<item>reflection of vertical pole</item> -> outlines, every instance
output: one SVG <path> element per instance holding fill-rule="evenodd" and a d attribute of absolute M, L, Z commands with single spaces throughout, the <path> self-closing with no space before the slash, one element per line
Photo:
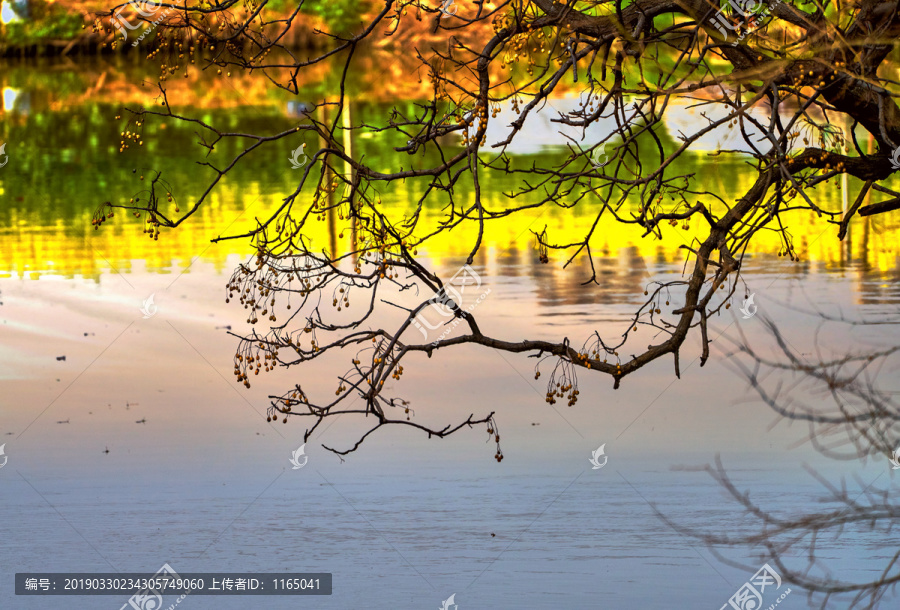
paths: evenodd
<path fill-rule="evenodd" d="M 353 158 L 352 135 L 351 102 L 349 96 L 345 98 L 342 115 L 343 139 L 343 143 L 345 155 L 349 158 Z M 352 208 L 354 204 L 353 197 L 349 198 L 348 213 L 351 219 L 351 248 L 355 253 L 356 247 L 356 224 L 355 219 L 352 214 Z M 344 164 L 345 178 L 348 183 L 352 185 L 354 180 L 352 165 L 346 160 Z M 348 192 L 351 188 L 352 187 L 348 187 Z"/>
<path fill-rule="evenodd" d="M 336 258 L 338 254 L 336 230 L 336 216 L 338 212 L 333 208 L 335 199 L 335 195 L 333 191 L 328 194 L 328 199 L 329 209 L 327 213 L 328 219 L 329 241 L 329 245 L 332 258 Z"/>
<path fill-rule="evenodd" d="M 863 232 L 860 255 L 863 261 L 863 267 L 868 269 L 868 242 L 871 217 L 864 217 Z M 874 151 L 874 140 L 873 135 L 869 132 L 868 137 L 867 152 L 871 155 Z M 864 200 L 864 205 L 869 205 L 871 201 L 871 196 L 872 190 L 870 189 L 867 193 Z"/>
<path fill-rule="evenodd" d="M 337 254 L 336 246 L 335 223 L 333 207 L 334 203 L 334 194 L 330 190 L 334 176 L 329 164 L 331 159 L 327 156 L 322 160 L 325 165 L 324 172 L 324 185 L 326 189 L 326 208 L 327 223 L 329 235 L 330 254 L 333 259 Z M 317 107 L 318 120 L 322 125 L 324 131 L 329 132 L 329 114 L 325 102 Z M 321 139 L 321 146 L 327 148 L 331 148 L 331 142 L 323 137 Z"/>
<path fill-rule="evenodd" d="M 842 211 L 844 216 L 846 215 L 849 208 L 848 195 L 848 174 L 843 172 L 842 177 Z"/>
<path fill-rule="evenodd" d="M 843 173 L 841 178 L 842 182 L 842 218 L 846 218 L 849 207 L 848 178 L 848 173 Z M 846 144 L 847 140 L 851 140 L 846 116 L 844 115 L 841 120 L 842 132 L 844 139 L 843 143 Z M 847 249 L 846 256 L 842 254 L 842 258 L 850 259 L 851 251 L 849 250 L 850 236 L 849 225 L 848 227 L 847 239 L 845 245 Z"/>
<path fill-rule="evenodd" d="M 869 254 L 869 243 L 870 225 L 871 217 L 863 217 L 862 238 L 860 244 L 860 248 L 859 255 L 862 262 L 862 270 L 869 270 L 869 262 L 868 258 Z"/>

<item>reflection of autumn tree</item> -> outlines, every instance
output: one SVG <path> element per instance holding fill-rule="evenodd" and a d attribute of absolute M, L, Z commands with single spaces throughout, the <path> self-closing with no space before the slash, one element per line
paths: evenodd
<path fill-rule="evenodd" d="M 893 459 L 900 466 L 900 403 L 890 372 L 896 369 L 900 346 L 890 345 L 829 356 L 820 349 L 811 356 L 797 352 L 772 320 L 765 323 L 774 341 L 774 355 L 766 355 L 742 339 L 729 362 L 745 377 L 761 401 L 787 421 L 807 424 L 809 441 L 821 454 L 836 460 L 871 460 L 884 468 L 880 475 L 836 485 L 815 471 L 808 469 L 826 491 L 822 509 L 802 514 L 784 514 L 767 509 L 765 502 L 751 499 L 751 493 L 738 488 L 719 459 L 705 469 L 746 512 L 751 528 L 717 533 L 685 528 L 663 516 L 675 529 L 700 539 L 725 562 L 733 563 L 717 552 L 715 547 L 736 546 L 757 550 L 786 580 L 803 588 L 822 606 L 873 608 L 900 582 L 900 552 L 889 542 L 900 521 L 900 508 L 892 482 Z M 829 565 L 835 558 L 823 548 L 840 536 L 852 536 L 861 546 L 867 539 L 888 557 L 878 578 L 860 581 Z M 897 330 L 898 321 L 854 322 L 822 316 L 827 323 L 883 329 L 888 337 Z M 868 547 L 863 554 L 870 557 L 872 550 Z"/>
<path fill-rule="evenodd" d="M 443 18 L 436 3 L 385 0 L 349 37 L 321 31 L 329 50 L 314 55 L 285 48 L 280 38 L 300 11 L 272 13 L 266 1 L 172 6 L 175 17 L 162 24 L 146 58 L 160 69 L 158 108 L 132 111 L 120 147 L 134 150 L 147 121 L 175 117 L 196 127 L 201 148 L 211 152 L 224 140 L 242 142 L 243 149 L 225 163 L 203 162 L 212 177 L 206 192 L 173 214 L 166 177 L 150 176 L 140 198 L 124 208 L 144 219 L 151 238 L 178 226 L 204 206 L 233 167 L 249 162 L 258 150 L 283 140 L 305 147 L 309 159 L 279 208 L 249 231 L 221 239 L 251 239 L 258 253 L 230 279 L 228 293 L 248 310 L 248 321 L 266 327 L 243 338 L 235 358 L 235 376 L 247 386 L 256 374 L 351 350 L 332 397 L 313 396 L 299 385 L 273 397 L 269 417 L 286 421 L 292 416 L 312 418 L 306 437 L 327 417 L 349 413 L 372 418 L 371 432 L 337 454 L 352 451 L 372 432 L 387 424 L 409 426 L 440 437 L 475 422 L 485 424 L 499 443 L 493 416 L 472 417 L 458 426 L 427 427 L 391 389 L 408 365 L 427 366 L 420 356 L 466 344 L 537 358 L 536 377 L 549 369 L 547 402 L 578 401 L 578 374 L 608 374 L 615 384 L 657 358 L 670 358 L 679 377 L 681 346 L 696 331 L 702 344 L 701 365 L 709 358 L 708 318 L 726 308 L 738 285 L 742 257 L 761 231 L 779 235 L 785 259 L 800 259 L 788 226 L 792 211 L 803 210 L 835 224 L 840 237 L 869 194 L 900 195 L 884 185 L 893 171 L 889 153 L 900 144 L 900 111 L 891 96 L 896 86 L 877 72 L 892 48 L 882 43 L 900 33 L 900 17 L 881 3 L 866 1 L 825 13 L 810 13 L 802 2 L 771 3 L 772 18 L 743 21 L 723 37 L 711 20 L 719 7 L 702 0 L 621 3 L 506 0 L 493 4 L 463 4 L 455 17 Z M 576 341 L 494 337 L 490 322 L 451 298 L 443 307 L 459 328 L 435 340 L 421 337 L 420 314 L 435 308 L 452 286 L 419 256 L 439 234 L 454 233 L 468 254 L 460 263 L 474 263 L 492 227 L 543 208 L 557 208 L 584 215 L 576 236 L 534 231 L 537 258 L 549 262 L 550 249 L 586 261 L 586 289 L 604 295 L 594 256 L 603 242 L 601 218 L 641 230 L 645 239 L 663 239 L 692 222 L 705 226 L 704 237 L 681 245 L 690 261 L 684 277 L 645 286 L 646 300 L 618 337 L 588 330 Z M 322 95 L 296 128 L 256 133 L 210 124 L 191 113 L 174 113 L 169 96 L 170 82 L 201 69 L 229 78 L 244 71 L 265 74 L 271 85 L 306 99 L 303 75 L 327 63 L 332 69 Z M 408 40 L 427 23 L 433 37 L 392 51 L 416 59 L 419 66 L 404 78 L 429 93 L 420 103 L 400 103 L 377 120 L 363 121 L 349 112 L 348 101 L 363 48 L 387 39 Z M 713 190 L 680 164 L 709 132 L 722 129 L 739 134 L 740 151 L 718 151 L 747 161 L 753 179 L 741 192 Z M 553 120 L 579 134 L 597 128 L 605 135 L 571 140 L 567 153 L 529 164 L 506 153 L 513 143 L 530 137 L 528 118 L 574 86 L 581 102 Z M 671 102 L 690 99 L 704 112 L 675 142 L 660 128 Z M 853 177 L 853 204 L 846 213 L 822 207 L 819 196 L 842 173 Z M 397 154 L 385 164 L 358 153 L 350 132 L 392 144 Z M 351 239 L 349 247 L 315 247 L 308 239 L 310 225 L 323 221 Z M 416 193 L 402 213 L 381 206 L 381 194 L 402 187 Z M 487 141 L 487 126 L 508 108 L 515 114 L 498 141 Z M 498 200 L 484 192 L 488 177 L 499 175 L 513 184 Z M 874 142 L 872 153 L 857 142 L 866 131 Z M 98 227 L 112 212 L 105 205 L 94 219 Z M 433 205 L 444 211 L 437 219 L 422 212 Z M 370 85 L 375 97 L 388 77 Z M 378 73 L 397 78 L 391 64 Z"/>

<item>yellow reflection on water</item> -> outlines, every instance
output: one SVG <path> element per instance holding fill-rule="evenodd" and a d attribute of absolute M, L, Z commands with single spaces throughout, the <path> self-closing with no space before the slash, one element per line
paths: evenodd
<path fill-rule="evenodd" d="M 70 225 L 60 220 L 47 224 L 46 219 L 16 209 L 11 213 L 11 225 L 0 230 L 3 245 L 0 277 L 38 277 L 43 274 L 92 277 L 111 272 L 129 273 L 137 266 L 152 272 L 168 273 L 188 267 L 195 257 L 214 264 L 218 271 L 226 270 L 225 260 L 231 255 L 248 256 L 253 252 L 247 239 L 228 240 L 213 245 L 210 240 L 218 236 L 243 233 L 255 225 L 254 217 L 263 217 L 281 201 L 274 195 L 260 194 L 256 203 L 245 208 L 237 204 L 255 197 L 215 197 L 188 222 L 174 230 L 164 230 L 157 242 L 142 233 L 141 223 L 121 212 L 97 231 L 90 225 L 91 213 L 87 209 Z M 804 259 L 839 268 L 852 261 L 871 269 L 886 270 L 895 268 L 900 254 L 897 225 L 884 218 L 856 219 L 844 243 L 836 239 L 836 227 L 810 213 L 793 213 L 789 226 L 797 250 Z M 625 248 L 646 259 L 669 262 L 683 261 L 686 253 L 680 246 L 706 234 L 699 218 L 687 229 L 665 226 L 660 240 L 652 236 L 642 237 L 643 229 L 634 225 L 623 225 L 607 215 L 601 221 L 591 246 L 594 256 L 616 257 Z M 592 218 L 556 210 L 488 223 L 483 248 L 493 251 L 532 251 L 536 245 L 533 231 L 541 232 L 546 225 L 548 235 L 555 243 L 581 239 Z M 469 255 L 477 230 L 474 225 L 439 235 L 419 251 L 436 263 L 453 265 Z M 341 225 L 325 222 L 310 222 L 305 233 L 315 248 L 350 250 L 350 231 L 341 232 Z M 755 237 L 753 253 L 776 254 L 783 248 L 778 232 L 764 230 Z"/>

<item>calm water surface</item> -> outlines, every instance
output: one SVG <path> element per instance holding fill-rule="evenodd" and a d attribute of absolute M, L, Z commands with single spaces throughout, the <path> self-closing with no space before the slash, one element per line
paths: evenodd
<path fill-rule="evenodd" d="M 794 265 L 777 256 L 778 241 L 762 238 L 744 276 L 761 314 L 747 321 L 729 311 L 713 323 L 714 357 L 701 369 L 697 341 L 686 344 L 680 381 L 674 379 L 671 361 L 656 362 L 613 391 L 609 379 L 581 374 L 577 406 L 547 405 L 531 359 L 464 347 L 409 361 L 396 392 L 411 401 L 416 419 L 436 426 L 496 410 L 506 459 L 499 465 L 481 427 L 436 441 L 392 429 L 375 435 L 343 462 L 320 446 L 346 447 L 364 423 L 337 419 L 307 442 L 308 466 L 293 471 L 287 458 L 304 441 L 302 424 L 266 424 L 267 396 L 299 380 L 310 393 L 334 391 L 334 361 L 269 374 L 247 390 L 233 381 L 232 358 L 237 341 L 223 328 L 245 329 L 244 311 L 224 302 L 226 279 L 249 251 L 243 242 L 208 243 L 227 226 L 244 231 L 290 188 L 289 146 L 270 150 L 238 172 L 206 210 L 180 230 L 153 243 L 121 217 L 98 232 L 90 231 L 90 214 L 103 200 L 127 196 L 146 157 L 117 155 L 113 104 L 99 105 L 83 97 L 83 85 L 106 73 L 101 89 L 125 103 L 138 96 L 140 78 L 123 66 L 58 67 L 50 84 L 41 70 L 14 69 L 0 76 L 5 101 L 1 139 L 9 142 L 10 164 L 0 172 L 0 384 L 0 439 L 9 461 L 0 471 L 0 529 L 5 555 L 0 582 L 0 608 L 120 608 L 125 601 L 114 597 L 16 598 L 12 586 L 14 572 L 155 572 L 165 561 L 181 572 L 333 572 L 334 595 L 314 598 L 235 598 L 191 596 L 182 608 L 437 608 L 453 593 L 459 608 L 720 608 L 761 564 L 745 549 L 722 551 L 750 569 L 733 568 L 655 517 L 654 507 L 676 522 L 718 533 L 743 531 L 749 521 L 708 475 L 683 469 L 721 459 L 736 482 L 769 510 L 788 515 L 822 508 L 823 488 L 804 470 L 804 463 L 834 481 L 852 477 L 898 488 L 886 459 L 838 463 L 822 458 L 805 442 L 807 428 L 778 421 L 727 364 L 728 338 L 743 334 L 763 351 L 771 344 L 760 318 L 773 317 L 797 351 L 843 353 L 850 347 L 896 343 L 896 338 L 868 329 L 818 328 L 818 319 L 799 310 L 875 318 L 899 311 L 897 215 L 854 224 L 847 246 L 835 242 L 833 225 L 797 217 L 794 235 L 805 262 Z M 480 324 L 499 336 L 582 340 L 595 329 L 605 336 L 618 335 L 648 282 L 679 276 L 685 263 L 677 247 L 696 226 L 654 244 L 639 240 L 639 234 L 612 226 L 597 263 L 602 286 L 584 288 L 588 264 L 539 263 L 528 227 L 575 232 L 591 216 L 552 211 L 491 227 L 476 269 L 492 292 L 478 308 Z M 850 531 L 820 545 L 835 572 L 849 579 L 877 576 L 897 545 L 879 535 Z M 188 197 L 204 187 L 192 173 L 191 131 L 171 123 L 150 151 Z M 284 100 L 257 100 L 248 88 L 249 105 L 207 111 L 253 129 L 272 121 L 290 124 Z M 448 238 L 425 253 L 437 270 L 451 275 L 466 257 L 462 239 Z M 743 183 L 737 162 L 710 167 L 696 159 L 705 180 Z M 523 156 L 559 154 L 559 144 L 548 130 Z M 384 203 L 402 210 L 417 194 L 398 185 Z M 594 471 L 587 458 L 603 443 L 610 461 Z M 388 159 L 382 142 L 360 140 L 355 146 Z M 360 102 L 353 112 L 377 116 L 386 106 Z M 159 313 L 145 320 L 139 307 L 152 294 Z M 324 224 L 313 237 L 326 243 L 342 240 Z M 799 590 L 778 608 L 807 608 Z M 826 205 L 841 206 L 841 192 L 823 193 Z M 898 391 L 896 378 L 884 377 L 885 390 Z"/>

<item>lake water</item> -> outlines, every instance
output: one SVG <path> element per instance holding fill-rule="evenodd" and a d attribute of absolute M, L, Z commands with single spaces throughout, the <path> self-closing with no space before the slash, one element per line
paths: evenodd
<path fill-rule="evenodd" d="M 0 576 L 0 608 L 121 608 L 127 597 L 15 597 L 12 576 L 18 572 L 154 572 L 165 562 L 179 572 L 332 572 L 331 597 L 187 597 L 178 608 L 439 608 L 452 594 L 459 608 L 590 608 L 617 609 L 720 608 L 762 564 L 750 549 L 719 549 L 743 568 L 726 565 L 701 543 L 674 530 L 656 516 L 655 509 L 677 524 L 714 533 L 745 532 L 753 523 L 707 474 L 688 469 L 720 459 L 739 488 L 776 514 L 794 515 L 827 507 L 824 490 L 803 465 L 830 479 L 898 488 L 886 457 L 840 462 L 824 458 L 809 445 L 806 425 L 789 425 L 758 401 L 724 354 L 740 332 L 760 350 L 772 349 L 762 318 L 775 319 L 793 348 L 806 354 L 897 344 L 896 337 L 874 327 L 822 329 L 812 309 L 871 319 L 898 314 L 897 214 L 853 224 L 847 246 L 837 243 L 833 225 L 798 215 L 793 232 L 804 261 L 797 265 L 777 256 L 777 240 L 763 236 L 743 276 L 760 310 L 746 320 L 734 308 L 712 322 L 713 356 L 701 369 L 696 336 L 682 351 L 682 380 L 675 380 L 670 359 L 654 363 L 613 389 L 609 378 L 581 373 L 577 406 L 547 405 L 531 358 L 464 347 L 409 361 L 396 393 L 410 400 L 416 419 L 438 427 L 495 410 L 505 458 L 499 465 L 482 426 L 432 441 L 409 431 L 382 430 L 342 461 L 321 446 L 348 447 L 365 422 L 332 420 L 306 443 L 307 465 L 294 471 L 288 458 L 303 442 L 303 423 L 266 424 L 268 397 L 301 380 L 307 393 L 334 392 L 335 363 L 323 362 L 259 377 L 249 390 L 233 381 L 234 338 L 223 328 L 246 329 L 244 310 L 223 301 L 232 269 L 251 252 L 244 242 L 208 242 L 225 228 L 244 230 L 292 185 L 287 146 L 260 154 L 189 224 L 153 243 L 123 217 L 91 231 L 90 215 L 101 202 L 136 191 L 134 169 L 147 159 L 116 154 L 115 103 L 98 104 L 82 94 L 105 73 L 99 92 L 124 103 L 139 95 L 139 78 L 126 66 L 36 69 L 21 66 L 0 75 L 6 103 L 0 140 L 9 142 L 10 164 L 0 170 L 0 436 L 8 461 L 0 470 L 0 529 L 4 554 Z M 528 228 L 575 231 L 586 218 L 556 210 L 489 227 L 485 250 L 473 265 L 491 292 L 478 307 L 479 323 L 498 336 L 581 340 L 595 329 L 608 337 L 622 332 L 648 281 L 679 276 L 685 262 L 676 246 L 697 226 L 650 244 L 613 225 L 599 259 L 601 287 L 582 287 L 588 268 L 583 260 L 564 271 L 559 258 L 541 266 Z M 819 541 L 819 553 L 843 579 L 876 578 L 898 546 L 896 536 L 848 528 L 840 538 Z M 192 178 L 192 130 L 170 123 L 150 151 L 189 197 L 204 186 Z M 249 125 L 291 121 L 280 101 L 259 101 L 249 88 L 244 106 L 208 111 Z M 449 237 L 424 254 L 437 270 L 450 275 L 465 260 L 466 249 Z M 737 161 L 708 168 L 697 158 L 706 180 L 742 184 Z M 406 206 L 417 194 L 402 187 L 384 195 L 385 206 Z M 551 135 L 521 155 L 551 155 L 560 148 Z M 807 608 L 804 592 L 795 590 L 778 608 Z M 604 444 L 607 464 L 594 470 L 588 458 Z M 362 141 L 354 144 L 386 159 L 382 143 Z M 151 294 L 158 313 L 146 319 L 140 309 Z M 343 239 L 322 227 L 313 239 L 333 242 Z M 354 109 L 362 116 L 384 110 L 375 102 Z M 827 204 L 841 206 L 840 191 L 822 194 Z M 882 376 L 885 390 L 898 392 L 896 377 Z"/>

